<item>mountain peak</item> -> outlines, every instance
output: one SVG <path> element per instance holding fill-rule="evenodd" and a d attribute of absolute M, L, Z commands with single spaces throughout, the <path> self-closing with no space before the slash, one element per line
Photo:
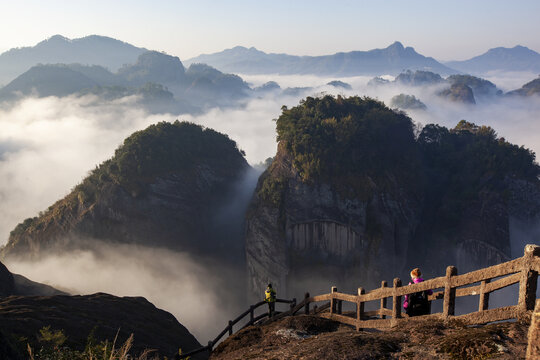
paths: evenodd
<path fill-rule="evenodd" d="M 489 49 L 484 55 L 489 54 L 497 54 L 506 53 L 513 54 L 511 53 L 528 54 L 538 54 L 534 51 L 529 48 L 521 45 L 517 45 L 511 48 L 507 47 L 498 47 Z"/>
<path fill-rule="evenodd" d="M 52 36 L 46 41 L 70 41 L 70 39 L 59 34 L 57 34 Z"/>
<path fill-rule="evenodd" d="M 248 48 L 249 47 L 240 46 L 236 46 L 226 51 L 229 51 L 235 53 L 243 54 L 256 53 L 261 53 L 261 51 L 252 46 Z"/>
<path fill-rule="evenodd" d="M 461 71 L 473 74 L 484 74 L 490 71 L 515 71 L 540 72 L 540 54 L 529 48 L 521 45 L 517 45 L 513 47 L 495 47 L 482 54 L 467 60 L 449 62 L 446 64 Z"/>
<path fill-rule="evenodd" d="M 62 43 L 71 42 L 71 40 L 59 34 L 56 34 L 38 43 L 36 46 L 45 45 L 49 45 L 53 43 Z"/>
<path fill-rule="evenodd" d="M 318 56 L 299 56 L 280 53 L 267 53 L 252 47 L 248 48 L 240 46 L 224 50 L 218 53 L 201 55 L 197 57 L 186 60 L 187 63 L 206 63 L 221 71 L 233 73 L 254 74 L 312 74 L 338 76 L 370 75 L 391 74 L 397 75 L 404 69 L 426 69 L 442 74 L 452 74 L 457 72 L 439 63 L 435 59 L 426 57 L 418 53 L 411 47 L 405 47 L 399 40 L 386 47 L 363 51 L 340 52 L 335 54 Z"/>
<path fill-rule="evenodd" d="M 394 43 L 387 47 L 387 49 L 391 49 L 404 50 L 404 47 L 402 43 L 398 41 L 395 41 Z"/>
<path fill-rule="evenodd" d="M 239 51 L 245 51 L 249 49 L 243 46 L 237 45 L 239 46 L 236 46 L 230 49 L 230 50 Z"/>

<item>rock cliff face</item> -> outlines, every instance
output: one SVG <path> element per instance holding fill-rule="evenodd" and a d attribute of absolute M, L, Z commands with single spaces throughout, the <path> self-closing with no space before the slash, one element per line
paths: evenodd
<path fill-rule="evenodd" d="M 223 253 L 219 256 L 241 256 L 242 215 L 224 213 L 225 207 L 236 194 L 236 186 L 250 168 L 234 143 L 225 136 L 208 129 L 203 129 L 193 124 L 181 123 L 160 123 L 128 138 L 112 159 L 105 162 L 67 196 L 53 205 L 39 217 L 25 220 L 12 231 L 9 241 L 3 251 L 4 256 L 36 257 L 48 252 L 64 251 L 74 247 L 91 247 L 93 238 L 111 242 L 133 243 L 211 254 Z"/>
<path fill-rule="evenodd" d="M 284 141 L 279 144 L 277 154 L 272 164 L 259 180 L 256 192 L 247 216 L 246 249 L 249 285 L 253 297 L 260 296 L 268 282 L 276 283 L 281 295 L 286 296 L 298 295 L 298 289 L 327 290 L 318 287 L 336 283 L 353 286 L 361 282 L 395 273 L 404 266 L 406 260 L 404 256 L 418 221 L 417 215 L 420 211 L 420 200 L 415 194 L 413 187 L 397 181 L 396 168 L 389 167 L 383 176 L 376 179 L 370 169 L 359 173 L 342 168 L 335 171 L 343 171 L 342 175 L 325 177 L 320 177 L 316 180 L 304 180 L 306 174 L 296 164 L 293 152 Z M 355 191 L 353 191 L 341 181 L 349 176 Z"/>
<path fill-rule="evenodd" d="M 512 257 L 520 257 L 523 248 L 527 244 L 540 244 L 540 187 L 537 183 L 516 179 L 507 179 L 508 185 L 511 190 L 511 196 L 509 200 L 509 230 L 511 241 L 511 251 Z"/>
<path fill-rule="evenodd" d="M 409 268 L 420 266 L 428 277 L 443 275 L 446 265 L 456 265 L 461 273 L 509 260 L 512 256 L 512 240 L 518 219 L 526 225 L 519 228 L 528 234 L 520 241 L 534 243 L 539 239 L 532 238 L 540 213 L 540 192 L 539 169 L 531 152 L 496 138 L 494 130 L 462 121 L 452 130 L 432 125 L 426 126 L 416 140 L 407 124 L 408 118 L 368 99 L 347 99 L 326 97 L 318 99 L 308 98 L 295 108 L 285 109 L 277 121 L 279 146 L 274 161 L 260 179 L 247 215 L 246 232 L 246 254 L 250 295 L 258 299 L 269 281 L 276 284 L 281 296 L 302 296 L 304 291 L 329 292 L 328 283 L 345 288 L 377 286 L 380 280 L 400 277 L 407 282 Z M 517 256 L 521 256 L 523 246 L 519 243 Z M 378 111 L 365 110 L 371 106 Z"/>
<path fill-rule="evenodd" d="M 294 169 L 287 169 L 292 172 L 283 195 L 285 206 L 278 208 L 266 203 L 256 194 L 247 221 L 246 252 L 250 285 L 253 295 L 262 294 L 267 282 L 275 282 L 282 295 L 289 296 L 301 288 L 317 288 L 319 284 L 337 282 L 344 284 L 351 278 L 356 282 L 373 277 L 379 278 L 397 271 L 403 267 L 408 244 L 416 226 L 417 201 L 404 193 L 396 195 L 383 190 L 375 191 L 370 198 L 365 200 L 353 197 L 341 197 L 331 184 L 304 184 Z M 281 160 L 279 157 L 266 175 L 274 177 Z M 385 262 L 375 260 L 384 257 Z"/>

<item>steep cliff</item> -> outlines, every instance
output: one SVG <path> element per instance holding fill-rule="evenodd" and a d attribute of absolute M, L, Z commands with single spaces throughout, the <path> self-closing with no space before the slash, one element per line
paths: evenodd
<path fill-rule="evenodd" d="M 416 175 L 419 166 L 411 123 L 405 115 L 393 112 L 377 101 L 357 98 L 346 99 L 326 97 L 322 99 L 308 98 L 297 107 L 284 110 L 277 122 L 279 146 L 277 154 L 271 166 L 260 178 L 252 204 L 247 216 L 246 251 L 250 291 L 255 296 L 261 293 L 267 281 L 275 282 L 282 293 L 291 294 L 300 288 L 317 289 L 319 283 L 347 283 L 346 279 L 353 279 L 355 284 L 373 277 L 378 279 L 404 267 L 406 250 L 416 227 L 421 198 L 418 194 L 420 180 Z"/>
<path fill-rule="evenodd" d="M 246 231 L 246 254 L 250 294 L 254 297 L 260 296 L 267 282 L 276 283 L 281 294 L 301 296 L 303 291 L 326 291 L 329 283 L 342 287 L 373 286 L 382 279 L 405 278 L 409 267 L 421 266 L 430 275 L 437 275 L 448 265 L 457 265 L 460 272 L 505 261 L 511 258 L 510 219 L 529 219 L 531 227 L 540 214 L 540 198 L 530 194 L 540 194 L 539 168 L 533 153 L 497 137 L 493 129 L 462 121 L 452 130 L 429 124 L 415 138 L 411 119 L 402 113 L 394 112 L 375 100 L 326 96 L 318 99 L 308 98 L 292 109 L 283 108 L 283 113 L 277 120 L 278 150 L 273 162 L 260 179 L 247 216 Z M 528 196 L 528 203 L 520 202 Z"/>
<path fill-rule="evenodd" d="M 462 119 L 453 130 L 431 124 L 425 126 L 417 140 L 423 159 L 425 173 L 429 180 L 424 190 L 425 198 L 420 223 L 410 248 L 415 250 L 407 254 L 411 265 L 422 264 L 433 274 L 442 274 L 446 265 L 457 265 L 459 271 L 464 272 L 509 260 L 520 255 L 525 242 L 537 243 L 539 239 L 530 236 L 536 220 L 540 215 L 540 193 L 539 169 L 533 152 L 509 143 L 503 138 L 499 138 L 493 129 L 487 126 L 478 126 Z M 516 231 L 511 231 L 512 219 L 529 219 L 519 227 L 527 236 L 516 236 Z M 516 249 L 513 255 L 512 246 Z"/>
<path fill-rule="evenodd" d="M 3 250 L 3 256 L 36 257 L 48 252 L 63 251 L 76 247 L 92 247 L 93 238 L 111 242 L 135 243 L 153 246 L 158 246 L 197 253 L 218 254 L 223 257 L 241 257 L 242 215 L 226 213 L 226 207 L 249 168 L 248 164 L 234 142 L 224 135 L 197 125 L 177 122 L 173 123 L 159 123 L 128 137 L 116 151 L 114 157 L 101 164 L 68 195 L 51 206 L 38 217 L 27 219 L 12 231 L 8 243 Z"/>

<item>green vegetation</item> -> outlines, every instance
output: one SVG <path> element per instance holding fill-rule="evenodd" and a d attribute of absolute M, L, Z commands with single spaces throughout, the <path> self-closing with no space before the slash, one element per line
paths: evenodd
<path fill-rule="evenodd" d="M 80 202 L 84 203 L 95 200 L 98 190 L 110 182 L 118 184 L 136 196 L 142 189 L 145 184 L 153 182 L 156 178 L 174 172 L 192 172 L 197 165 L 205 163 L 225 165 L 237 164 L 243 160 L 243 153 L 237 147 L 235 142 L 226 136 L 211 129 L 206 129 L 198 125 L 177 120 L 173 123 L 162 122 L 149 126 L 146 130 L 136 132 L 126 139 L 122 145 L 115 151 L 115 156 L 94 169 L 86 179 L 74 189 Z"/>
<path fill-rule="evenodd" d="M 63 330 L 51 330 L 50 325 L 41 329 L 37 338 L 36 350 L 29 344 L 27 344 L 27 351 L 30 360 L 126 360 L 130 359 L 139 360 L 143 360 L 150 359 L 149 355 L 154 351 L 148 350 L 144 351 L 137 357 L 132 356 L 130 352 L 133 342 L 133 333 L 118 349 L 116 346 L 116 338 L 111 343 L 107 340 L 98 342 L 94 339 L 92 332 L 88 337 L 86 346 L 83 351 L 75 350 L 65 345 L 67 338 Z M 152 359 L 160 359 L 157 357 L 152 357 Z"/>
<path fill-rule="evenodd" d="M 453 230 L 458 228 L 464 210 L 470 208 L 476 202 L 483 202 L 490 198 L 498 198 L 507 201 L 509 193 L 507 179 L 518 178 L 536 182 L 540 171 L 540 167 L 535 162 L 535 154 L 526 148 L 511 144 L 503 138 L 498 138 L 496 133 L 490 126 L 481 126 L 462 120 L 452 130 L 433 124 L 425 126 L 419 136 L 418 143 L 421 150 L 428 185 L 425 189 L 425 216 L 432 217 L 433 232 L 440 235 L 451 234 Z"/>
<path fill-rule="evenodd" d="M 15 237 L 20 235 L 26 231 L 26 229 L 30 227 L 34 221 L 38 219 L 37 217 L 32 217 L 34 218 L 28 218 L 23 221 L 23 222 L 18 224 L 15 228 L 15 229 L 10 232 L 10 237 Z"/>
<path fill-rule="evenodd" d="M 282 201 L 287 184 L 287 179 L 283 177 L 275 178 L 266 176 L 262 181 L 258 194 L 260 198 L 278 208 L 282 205 Z"/>
<path fill-rule="evenodd" d="M 391 106 L 402 109 L 417 109 L 424 110 L 428 107 L 413 95 L 408 95 L 403 93 L 393 97 L 390 102 Z"/>
<path fill-rule="evenodd" d="M 496 132 L 490 126 L 478 126 L 462 119 L 454 129 L 449 130 L 443 127 L 432 124 L 425 126 L 418 138 L 418 143 L 424 157 L 425 165 L 429 170 L 433 183 L 438 184 L 455 194 L 460 194 L 460 198 L 475 195 L 483 188 L 497 189 L 502 181 L 507 177 L 518 177 L 534 181 L 539 174 L 540 168 L 535 162 L 535 155 L 531 150 L 511 144 L 503 138 L 498 138 Z"/>
<path fill-rule="evenodd" d="M 508 196 L 504 181 L 510 177 L 536 181 L 540 171 L 533 152 L 521 146 L 514 145 L 499 137 L 491 127 L 475 125 L 462 119 L 453 130 L 431 124 L 424 127 L 416 140 L 414 134 L 414 124 L 404 113 L 392 111 L 380 102 L 369 98 L 324 96 L 320 98 L 309 97 L 293 108 L 283 107 L 281 116 L 277 120 L 277 131 L 281 149 L 285 149 L 294 167 L 304 182 L 332 184 L 344 196 L 368 197 L 374 186 L 383 187 L 388 184 L 414 191 L 421 186 L 429 212 L 440 216 L 438 220 L 448 228 L 459 216 L 460 212 L 470 201 L 479 199 L 480 194 L 489 191 L 504 198 Z M 281 204 L 283 193 L 287 186 L 287 175 L 280 174 L 276 166 L 269 166 L 268 173 L 261 178 L 258 194 L 263 200 L 277 207 Z"/>
<path fill-rule="evenodd" d="M 389 173 L 398 174 L 410 184 L 413 180 L 418 158 L 411 119 L 402 113 L 392 111 L 381 102 L 370 98 L 350 97 L 349 98 L 325 96 L 321 98 L 308 97 L 297 106 L 290 109 L 283 107 L 281 116 L 277 120 L 277 141 L 282 142 L 290 154 L 295 168 L 299 173 L 303 181 L 309 182 L 319 180 L 342 185 L 338 187 L 355 191 L 361 191 L 369 181 L 366 177 L 379 180 L 383 184 Z M 358 181 L 364 177 L 364 182 Z"/>
<path fill-rule="evenodd" d="M 10 235 L 10 239 L 15 239 L 28 230 L 39 229 L 54 220 L 61 223 L 68 212 L 78 208 L 88 209 L 97 201 L 103 189 L 107 186 L 115 184 L 120 186 L 133 196 L 138 196 L 142 194 L 147 184 L 154 182 L 157 178 L 173 173 L 180 173 L 191 178 L 197 176 L 197 168 L 202 165 L 218 168 L 225 175 L 235 176 L 238 168 L 246 164 L 243 157 L 244 153 L 238 149 L 236 143 L 225 135 L 192 123 L 177 121 L 173 123 L 161 122 L 150 126 L 144 130 L 136 132 L 127 138 L 121 146 L 116 150 L 113 158 L 106 161 L 98 166 L 67 196 L 53 205 L 39 217 L 27 219 L 13 230 Z"/>
<path fill-rule="evenodd" d="M 150 126 L 146 130 L 136 132 L 126 139 L 122 145 L 115 151 L 115 156 L 98 167 L 92 173 L 81 185 L 91 187 L 95 184 L 99 186 L 102 182 L 113 181 L 129 189 L 137 188 L 137 182 L 148 183 L 167 173 L 187 171 L 202 163 L 209 163 L 222 164 L 230 162 L 238 164 L 242 159 L 243 152 L 239 151 L 235 142 L 226 136 L 211 129 L 207 129 L 195 124 L 176 121 L 172 123 L 163 122 Z"/>

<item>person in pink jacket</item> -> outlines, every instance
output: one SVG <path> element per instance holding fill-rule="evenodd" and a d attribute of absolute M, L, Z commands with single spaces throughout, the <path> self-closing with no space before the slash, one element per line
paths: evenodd
<path fill-rule="evenodd" d="M 430 313 L 430 303 L 427 296 L 433 294 L 432 290 L 427 290 L 408 295 L 405 295 L 405 298 L 403 306 L 409 316 L 414 316 L 425 315 Z M 411 282 L 409 282 L 409 285 L 419 283 L 424 281 L 421 277 L 421 272 L 419 268 L 414 268 L 410 274 L 411 278 Z"/>

